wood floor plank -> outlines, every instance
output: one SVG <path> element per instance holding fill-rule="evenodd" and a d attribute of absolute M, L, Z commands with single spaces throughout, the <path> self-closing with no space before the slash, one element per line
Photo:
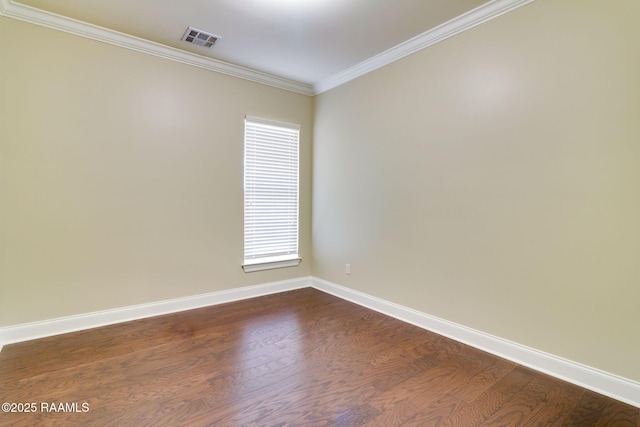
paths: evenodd
<path fill-rule="evenodd" d="M 549 401 L 549 396 L 553 387 L 557 386 L 545 376 L 541 375 L 537 375 L 518 392 L 501 408 L 492 415 L 481 425 L 486 427 L 491 426 L 523 426 L 544 408 L 545 404 Z"/>
<path fill-rule="evenodd" d="M 463 400 L 450 394 L 448 394 L 433 400 L 428 404 L 419 409 L 415 417 L 411 420 L 412 424 L 428 427 L 432 426 L 445 427 L 456 427 L 453 423 L 454 414 L 460 411 L 460 409 L 466 404 Z"/>
<path fill-rule="evenodd" d="M 566 425 L 568 422 L 568 416 L 577 406 L 584 391 L 567 383 L 555 381 L 549 378 L 546 388 L 548 392 L 545 403 L 541 410 L 532 415 L 524 424 L 525 427 Z"/>
<path fill-rule="evenodd" d="M 567 415 L 566 419 L 567 425 L 586 426 L 595 426 L 609 403 L 610 399 L 589 390 L 584 390 L 582 395 L 578 401 L 576 407 Z"/>
<path fill-rule="evenodd" d="M 596 427 L 636 427 L 640 426 L 640 409 L 631 406 L 620 402 L 610 401 L 603 412 L 602 416 L 597 422 Z"/>
<path fill-rule="evenodd" d="M 515 369 L 517 365 L 515 363 L 502 359 L 493 358 L 494 363 L 492 363 L 468 381 L 460 384 L 453 389 L 451 393 L 467 402 L 474 401 L 479 396 Z"/>
<path fill-rule="evenodd" d="M 480 425 L 499 410 L 509 401 L 509 397 L 506 396 L 493 390 L 487 390 L 475 400 L 471 402 L 465 402 L 451 414 L 448 421 L 450 426 L 461 426 L 476 427 Z"/>
<path fill-rule="evenodd" d="M 516 425 L 639 426 L 640 410 L 561 381 L 316 290 L 308 288 L 278 294 L 6 346 L 0 354 L 0 399 L 4 402 L 89 403 L 89 412 L 0 413 L 0 425 L 25 426 L 74 425 L 93 426 L 150 425 L 193 426 L 417 426 L 466 427 Z"/>
<path fill-rule="evenodd" d="M 530 370 L 517 366 L 492 386 L 481 394 L 474 400 L 461 405 L 456 411 L 451 414 L 450 420 L 450 424 L 454 426 L 461 426 L 476 427 L 480 425 L 499 410 L 503 408 L 512 398 L 517 393 L 523 388 L 532 380 L 534 376 Z"/>
<path fill-rule="evenodd" d="M 419 412 L 418 410 L 409 403 L 407 399 L 405 399 L 386 406 L 374 420 L 370 425 L 395 427 L 402 426 L 408 426 L 415 425 L 414 421 Z"/>
<path fill-rule="evenodd" d="M 420 375 L 411 378 L 395 388 L 396 390 L 408 388 L 410 392 L 409 402 L 421 410 L 430 407 L 432 403 L 449 394 L 454 390 L 459 389 L 460 385 L 468 382 L 486 367 L 486 361 L 481 359 L 468 359 L 465 357 L 454 357 L 446 360 L 427 370 Z"/>

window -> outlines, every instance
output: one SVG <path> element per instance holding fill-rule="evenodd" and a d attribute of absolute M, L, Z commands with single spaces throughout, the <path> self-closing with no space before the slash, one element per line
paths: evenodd
<path fill-rule="evenodd" d="M 299 125 L 288 124 L 250 117 L 245 117 L 244 155 L 244 261 L 243 268 L 245 272 L 298 265 L 300 261 L 298 253 L 298 194 L 299 180 L 298 176 L 299 164 Z"/>

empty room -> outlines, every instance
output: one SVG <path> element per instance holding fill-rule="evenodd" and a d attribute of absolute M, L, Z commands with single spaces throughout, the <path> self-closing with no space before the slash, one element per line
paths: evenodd
<path fill-rule="evenodd" d="M 0 425 L 157 426 L 640 426 L 640 2 L 634 0 L 213 0 L 0 0 Z"/>

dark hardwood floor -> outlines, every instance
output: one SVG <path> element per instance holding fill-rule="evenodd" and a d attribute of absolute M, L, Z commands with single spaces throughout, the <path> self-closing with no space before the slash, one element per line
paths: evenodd
<path fill-rule="evenodd" d="M 36 413 L 0 413 L 0 426 L 64 425 L 69 426 L 359 426 L 640 426 L 640 410 L 361 307 L 313 289 L 305 289 L 6 346 L 0 354 L 0 401 L 36 405 Z"/>

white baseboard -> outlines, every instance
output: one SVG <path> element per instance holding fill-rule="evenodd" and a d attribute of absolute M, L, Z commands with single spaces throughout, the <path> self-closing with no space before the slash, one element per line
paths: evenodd
<path fill-rule="evenodd" d="M 326 281 L 312 277 L 294 279 L 169 300 L 43 321 L 0 328 L 0 351 L 3 345 L 20 342 L 160 315 L 236 301 L 300 288 L 311 287 L 406 322 L 431 331 L 533 369 L 640 408 L 640 383 L 506 340 L 469 328 L 360 292 Z"/>
<path fill-rule="evenodd" d="M 4 345 L 46 337 L 129 321 L 182 311 L 236 301 L 310 286 L 311 280 L 310 276 L 301 278 L 215 292 L 187 297 L 144 304 L 48 320 L 0 328 L 0 351 Z"/>
<path fill-rule="evenodd" d="M 640 408 L 640 383 L 531 348 L 460 325 L 378 298 L 326 281 L 312 277 L 312 286 L 317 289 L 365 307 L 466 344 L 471 346 L 555 377 L 612 398 Z"/>

